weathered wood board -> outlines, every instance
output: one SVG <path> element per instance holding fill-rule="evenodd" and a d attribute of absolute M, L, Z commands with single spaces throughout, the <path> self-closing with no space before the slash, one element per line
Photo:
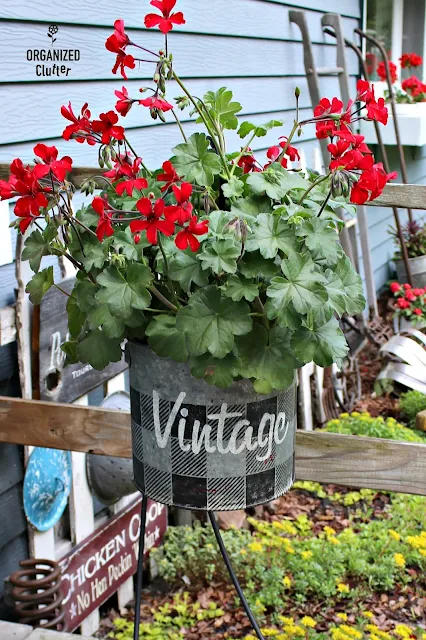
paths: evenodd
<path fill-rule="evenodd" d="M 426 445 L 328 433 L 298 431 L 296 438 L 296 474 L 298 479 L 353 486 L 426 495 Z M 130 417 L 127 413 L 96 408 L 24 400 L 0 396 L 0 442 L 9 442 L 87 452 L 120 457 L 131 457 Z"/>
<path fill-rule="evenodd" d="M 43 298 L 40 308 L 39 346 L 38 350 L 39 364 L 39 384 L 40 398 L 57 402 L 72 402 L 127 368 L 124 358 L 120 362 L 111 364 L 102 371 L 97 371 L 87 364 L 78 363 L 64 367 L 65 354 L 61 349 L 61 343 L 67 339 L 67 316 L 66 307 L 67 297 L 56 288 L 52 287 Z M 61 288 L 69 294 L 72 290 L 75 280 L 71 278 L 60 282 Z"/>

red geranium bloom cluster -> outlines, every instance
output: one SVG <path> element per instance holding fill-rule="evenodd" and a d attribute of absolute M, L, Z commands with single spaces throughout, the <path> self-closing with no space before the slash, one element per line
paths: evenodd
<path fill-rule="evenodd" d="M 176 185 L 172 185 L 172 189 L 177 202 L 177 204 L 168 206 L 166 210 L 168 218 L 181 225 L 188 221 L 192 217 L 193 206 L 190 200 L 192 193 L 192 184 L 183 181 L 180 188 Z"/>
<path fill-rule="evenodd" d="M 421 56 L 413 52 L 414 53 L 403 53 L 399 60 L 400 60 L 401 67 L 404 68 L 417 67 L 421 65 L 423 61 Z"/>
<path fill-rule="evenodd" d="M 200 246 L 200 242 L 196 236 L 205 235 L 208 231 L 208 221 L 204 221 L 198 222 L 195 215 L 189 219 L 189 223 L 178 233 L 175 239 L 175 243 L 178 248 L 182 250 L 189 248 L 194 252 L 198 250 Z"/>
<path fill-rule="evenodd" d="M 144 21 L 146 28 L 153 28 L 158 26 L 160 30 L 163 34 L 167 34 L 173 29 L 173 25 L 178 25 L 185 24 L 185 20 L 182 12 L 171 13 L 176 4 L 176 0 L 151 0 L 150 4 L 161 11 L 162 15 L 151 13 L 146 15 Z"/>
<path fill-rule="evenodd" d="M 117 125 L 118 117 L 114 111 L 111 110 L 106 113 L 101 113 L 98 120 L 94 120 L 92 123 L 92 128 L 94 132 L 100 134 L 102 144 L 109 144 L 112 138 L 119 140 L 124 140 L 125 132 L 123 127 Z"/>
<path fill-rule="evenodd" d="M 148 242 L 155 246 L 158 242 L 158 231 L 167 236 L 173 235 L 175 228 L 174 222 L 167 216 L 165 202 L 162 198 L 158 199 L 154 204 L 149 198 L 142 198 L 137 202 L 136 207 L 143 217 L 143 219 L 135 220 L 130 223 L 130 228 L 133 233 L 143 231 L 145 231 Z"/>
<path fill-rule="evenodd" d="M 382 81 L 386 81 L 387 80 L 385 64 L 382 60 L 378 65 L 376 70 L 377 74 Z M 392 83 L 396 82 L 397 78 L 397 68 L 395 64 L 391 62 L 389 62 L 389 69 Z"/>
<path fill-rule="evenodd" d="M 287 137 L 283 136 L 278 139 L 280 140 L 279 145 L 271 146 L 267 151 L 266 155 L 271 161 L 271 163 L 275 162 L 279 157 L 287 144 Z M 281 164 L 283 167 L 287 167 L 288 162 L 287 158 L 292 162 L 296 160 L 300 160 L 300 156 L 298 150 L 294 146 L 288 145 L 284 155 L 288 157 L 284 157 L 281 160 Z M 269 162 L 265 167 L 269 166 Z"/>
<path fill-rule="evenodd" d="M 173 109 L 173 105 L 172 105 L 165 100 L 161 98 L 157 94 L 141 100 L 139 100 L 139 104 L 153 109 L 165 112 L 169 111 Z"/>
<path fill-rule="evenodd" d="M 417 77 L 413 75 L 403 81 L 401 85 L 403 90 L 405 91 L 413 97 L 417 97 L 421 95 L 426 93 L 426 84 L 420 81 Z"/>
<path fill-rule="evenodd" d="M 138 174 L 141 168 L 142 158 L 136 158 L 133 160 L 127 155 L 121 155 L 114 160 L 114 168 L 104 173 L 104 177 L 111 178 L 114 182 L 123 178 L 125 179 L 115 186 L 116 193 L 121 196 L 126 192 L 130 197 L 132 194 L 134 189 L 140 190 L 148 187 L 148 183 L 145 177 L 138 177 Z"/>
<path fill-rule="evenodd" d="M 426 316 L 426 288 L 413 288 L 408 284 L 401 284 L 397 282 L 392 282 L 390 285 L 390 289 L 396 299 L 394 307 L 397 312 L 412 320 L 416 320 L 420 318 L 424 320 Z"/>
<path fill-rule="evenodd" d="M 81 109 L 80 116 L 76 116 L 74 113 L 70 101 L 67 108 L 64 104 L 61 108 L 61 115 L 72 123 L 65 128 L 62 134 L 63 138 L 68 141 L 73 138 L 80 143 L 87 141 L 89 145 L 96 145 L 96 140 L 92 134 L 93 133 L 91 119 L 91 113 L 86 102 Z"/>
<path fill-rule="evenodd" d="M 43 144 L 37 144 L 34 148 L 34 154 L 41 160 L 32 169 L 29 165 L 25 166 L 20 158 L 14 159 L 10 166 L 10 175 L 8 181 L 0 180 L 0 200 L 6 200 L 14 197 L 18 198 L 14 208 L 15 215 L 21 219 L 19 225 L 21 232 L 25 232 L 34 219 L 41 215 L 41 209 L 47 207 L 49 202 L 47 197 L 52 191 L 50 184 L 51 180 L 62 183 L 65 179 L 66 173 L 72 169 L 72 159 L 66 155 L 58 161 L 58 151 L 56 147 L 49 147 Z M 39 181 L 47 177 L 50 173 L 49 180 L 44 184 Z"/>
<path fill-rule="evenodd" d="M 162 173 L 157 176 L 157 181 L 166 183 L 161 187 L 161 191 L 164 192 L 168 190 L 172 185 L 181 180 L 176 171 L 170 160 L 166 160 L 162 165 L 162 168 L 164 173 Z"/>
<path fill-rule="evenodd" d="M 112 212 L 109 208 L 108 202 L 103 198 L 97 195 L 92 202 L 92 207 L 99 216 L 99 221 L 97 226 L 96 233 L 99 241 L 102 242 L 104 238 L 113 235 L 114 231 L 112 224 Z"/>
<path fill-rule="evenodd" d="M 344 106 L 342 101 L 335 97 L 331 102 L 326 98 L 321 99 L 319 103 L 314 110 L 314 115 L 316 120 L 316 137 L 319 139 L 324 139 L 331 136 L 335 131 L 342 130 L 346 130 L 351 120 L 351 115 L 350 110 L 353 102 L 349 103 L 345 111 L 342 110 Z"/>
<path fill-rule="evenodd" d="M 106 40 L 105 47 L 113 53 L 117 54 L 116 61 L 112 71 L 115 75 L 119 68 L 123 78 L 127 80 L 125 68 L 135 69 L 135 60 L 133 56 L 126 53 L 125 48 L 126 50 L 127 45 L 132 44 L 128 36 L 124 30 L 124 21 L 120 19 L 115 21 L 114 26 L 114 33 Z"/>

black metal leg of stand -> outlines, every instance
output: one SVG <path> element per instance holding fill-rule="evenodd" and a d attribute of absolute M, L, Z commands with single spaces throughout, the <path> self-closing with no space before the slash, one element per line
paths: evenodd
<path fill-rule="evenodd" d="M 213 511 L 208 511 L 209 518 L 218 544 L 222 556 L 230 576 L 244 609 L 259 640 L 264 640 L 264 637 L 245 597 L 236 575 L 233 569 L 226 549 L 215 517 Z"/>
<path fill-rule="evenodd" d="M 141 603 L 141 595 L 143 583 L 143 564 L 144 557 L 146 518 L 148 497 L 144 495 L 142 496 L 141 511 L 141 519 L 139 543 L 138 563 L 137 570 L 136 580 L 135 603 L 134 634 L 134 640 L 139 640 L 140 611 Z"/>

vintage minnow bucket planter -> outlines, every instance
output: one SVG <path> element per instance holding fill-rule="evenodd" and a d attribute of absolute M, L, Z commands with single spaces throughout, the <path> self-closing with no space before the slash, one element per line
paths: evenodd
<path fill-rule="evenodd" d="M 386 123 L 388 115 L 382 98 L 376 99 L 370 83 L 359 80 L 355 99 L 345 106 L 338 98 L 320 100 L 310 120 L 299 120 L 299 89 L 295 89 L 295 118 L 291 130 L 283 137 L 281 120 L 242 122 L 240 105 L 226 88 L 194 97 L 175 70 L 167 33 L 185 21 L 182 12 L 174 12 L 175 0 L 151 0 L 158 13 L 149 13 L 144 20 L 147 29 L 158 28 L 165 36 L 164 46 L 159 52 L 133 42 L 120 19 L 104 45 L 115 57 L 114 71 L 127 80 L 126 72 L 149 58 L 154 80 L 131 97 L 125 85 L 114 93 L 118 99 L 109 111 L 93 116 L 86 103 L 76 111 L 70 103 L 60 110 L 68 123 L 63 132 L 64 141 L 74 140 L 98 157 L 100 168 L 89 175 L 80 188 L 87 197 L 85 205 L 75 212 L 72 202 L 74 187 L 68 179 L 73 159 L 42 143 L 34 146 L 35 164 L 26 166 L 19 158 L 12 161 L 9 181 L 0 181 L 0 200 L 15 198 L 16 229 L 26 234 L 23 259 L 28 259 L 35 274 L 26 288 L 34 305 L 55 285 L 53 266 L 42 265 L 44 255 L 69 261 L 77 272 L 74 288 L 67 295 L 68 339 L 62 346 L 69 363 L 87 363 L 98 370 L 121 359 L 126 342 L 130 369 L 135 483 L 142 492 L 161 503 L 205 510 L 239 509 L 271 500 L 288 490 L 294 477 L 294 433 L 296 425 L 296 371 L 311 360 L 323 367 L 343 361 L 348 349 L 338 321 L 343 314 L 359 314 L 365 306 L 361 280 L 338 243 L 342 223 L 334 211 L 343 207 L 352 213 L 357 205 L 376 198 L 394 174 L 386 174 L 356 130 L 360 118 Z M 175 124 L 183 139 L 170 153 L 158 148 L 158 167 L 149 169 L 122 124 L 130 110 L 147 109 L 153 119 Z M 314 125 L 318 139 L 329 139 L 330 164 L 325 175 L 298 169 L 299 152 L 293 143 L 308 123 Z M 166 95 L 169 81 L 182 93 L 171 101 Z M 235 143 L 233 149 L 225 144 L 229 130 Z M 263 158 L 251 149 L 269 148 Z M 188 109 L 183 123 L 178 113 Z"/>
<path fill-rule="evenodd" d="M 270 501 L 286 492 L 294 480 L 294 439 L 296 423 L 296 380 L 284 391 L 261 396 L 253 392 L 252 382 L 243 380 L 235 382 L 227 389 L 219 389 L 192 377 L 188 365 L 159 357 L 144 345 L 129 343 L 127 349 L 130 371 L 134 479 L 139 490 L 158 502 L 190 509 L 218 510 L 236 510 Z"/>

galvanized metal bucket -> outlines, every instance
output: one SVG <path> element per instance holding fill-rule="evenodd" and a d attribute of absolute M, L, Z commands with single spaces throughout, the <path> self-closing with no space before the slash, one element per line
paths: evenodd
<path fill-rule="evenodd" d="M 426 256 L 420 256 L 415 258 L 409 258 L 409 262 L 413 281 L 412 283 L 414 287 L 421 288 L 426 286 Z M 403 283 L 407 283 L 408 281 L 405 265 L 403 260 L 395 260 L 395 266 L 397 274 L 398 282 Z"/>
<path fill-rule="evenodd" d="M 285 493 L 294 482 L 294 448 L 296 421 L 296 379 L 286 391 L 265 396 L 257 395 L 250 381 L 242 380 L 223 390 L 192 377 L 188 365 L 156 356 L 147 345 L 128 343 L 127 350 L 130 378 L 134 480 L 139 490 L 155 501 L 188 509 L 211 510 L 237 510 L 271 501 Z"/>

